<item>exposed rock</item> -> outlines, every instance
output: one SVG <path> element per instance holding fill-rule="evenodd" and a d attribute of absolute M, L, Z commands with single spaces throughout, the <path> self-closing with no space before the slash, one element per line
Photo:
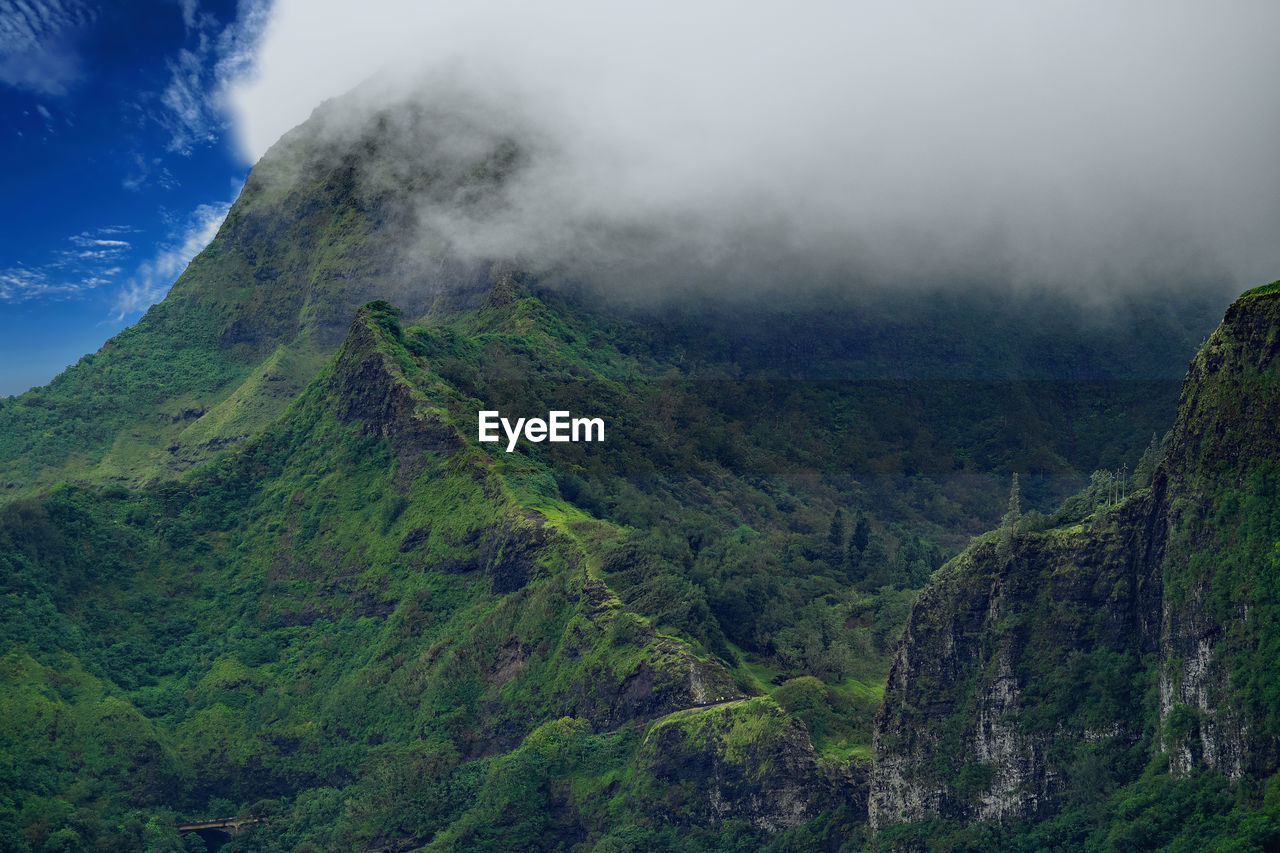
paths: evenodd
<path fill-rule="evenodd" d="M 866 791 L 852 765 L 820 766 L 803 723 L 784 713 L 767 698 L 755 698 L 682 712 L 658 722 L 645 740 L 640 753 L 641 766 L 669 792 L 659 804 L 664 820 L 691 818 L 698 824 L 716 824 L 730 818 L 747 819 L 758 829 L 774 832 L 806 822 L 838 801 L 853 802 L 857 811 L 860 792 Z M 865 809 L 865 792 L 860 805 Z"/>
<path fill-rule="evenodd" d="M 1100 648 L 1135 660 L 1156 648 L 1158 629 L 1158 560 L 1142 533 L 1151 504 L 1149 496 L 1120 507 L 1097 528 L 1070 534 L 1025 535 L 1006 546 L 996 537 L 976 546 L 943 571 L 917 601 L 895 658 L 876 728 L 870 812 L 873 825 L 938 817 L 1005 820 L 1034 817 L 1053 806 L 1069 781 L 1068 769 L 1049 757 L 1058 738 L 1102 737 L 1130 744 L 1142 735 L 1137 695 L 1119 696 L 1114 717 L 1088 725 L 1043 717 L 1045 705 L 1073 708 L 1069 694 L 1077 685 L 1040 682 L 1041 671 Z M 1028 705 L 1039 705 L 1037 714 L 1028 715 Z"/>
<path fill-rule="evenodd" d="M 489 674 L 489 683 L 499 685 L 509 682 L 520 670 L 527 655 L 518 639 L 512 637 L 500 649 L 496 660 Z"/>
<path fill-rule="evenodd" d="M 1280 743 L 1262 732 L 1239 702 L 1230 675 L 1236 654 L 1256 645 L 1256 626 L 1250 625 L 1251 589 L 1240 589 L 1225 603 L 1212 573 L 1193 565 L 1205 555 L 1239 550 L 1240 532 L 1214 518 L 1222 511 L 1213 498 L 1223 489 L 1250 489 L 1250 474 L 1280 460 L 1280 383 L 1276 382 L 1277 356 L 1280 352 L 1280 289 L 1272 285 L 1245 294 L 1229 308 L 1223 321 L 1191 363 L 1181 396 L 1178 416 L 1168 444 L 1165 463 L 1157 473 L 1157 485 L 1166 485 L 1168 496 L 1164 532 L 1170 544 L 1165 576 L 1173 582 L 1163 600 L 1158 703 L 1162 748 L 1170 754 L 1170 771 L 1183 774 L 1197 767 L 1216 768 L 1232 778 L 1262 778 L 1280 767 Z M 1246 568 L 1255 577 L 1275 571 L 1267 564 Z"/>
<path fill-rule="evenodd" d="M 385 328 L 369 305 L 358 311 L 336 361 L 331 386 L 334 392 L 336 414 L 344 422 L 362 421 L 365 434 L 388 438 L 402 463 L 411 466 L 423 451 L 449 453 L 462 446 L 463 440 L 437 409 L 432 409 L 405 376 L 384 338 L 399 331 L 394 319 L 387 321 L 391 329 Z"/>
<path fill-rule="evenodd" d="M 483 301 L 484 307 L 501 307 L 512 304 L 520 299 L 522 294 L 521 288 L 514 275 L 514 270 L 508 265 L 504 265 L 498 273 L 493 287 L 486 295 Z"/>
<path fill-rule="evenodd" d="M 939 573 L 914 606 L 892 668 L 876 727 L 869 813 L 873 826 L 939 817 L 963 821 L 1038 818 L 1057 810 L 1071 786 L 1086 785 L 1081 745 L 1117 761 L 1144 744 L 1167 751 L 1174 774 L 1205 766 L 1236 778 L 1274 773 L 1280 753 L 1274 739 L 1257 733 L 1230 682 L 1232 655 L 1248 647 L 1249 600 L 1243 590 L 1225 607 L 1201 556 L 1235 535 L 1214 518 L 1217 489 L 1244 487 L 1250 470 L 1280 460 L 1280 387 L 1272 376 L 1280 346 L 1280 291 L 1261 289 L 1239 299 L 1192 364 L 1183 388 L 1177 421 L 1151 487 L 1071 528 L 1009 536 L 1005 531 L 973 546 Z M 1139 687 L 1152 666 L 1158 666 L 1158 698 Z M 1107 768 L 1119 783 L 1135 777 L 1139 765 Z"/>
<path fill-rule="evenodd" d="M 492 581 L 492 591 L 497 594 L 513 592 L 525 586 L 537 572 L 536 558 L 538 551 L 546 545 L 547 537 L 538 521 L 523 523 L 507 523 L 488 531 L 479 552 L 479 563 L 489 575 Z"/>
<path fill-rule="evenodd" d="M 1225 699 L 1226 674 L 1223 661 L 1214 655 L 1215 645 L 1224 639 L 1224 629 L 1209 616 L 1203 600 L 1203 588 L 1192 589 L 1193 598 L 1180 607 L 1164 607 L 1164 642 L 1161 649 L 1161 668 L 1159 684 L 1159 715 L 1162 722 L 1171 720 L 1171 715 L 1186 714 L 1186 731 L 1164 732 L 1161 745 L 1170 754 L 1170 769 L 1183 775 L 1198 766 L 1214 767 L 1237 779 L 1244 775 L 1249 741 L 1241 715 Z"/>
<path fill-rule="evenodd" d="M 690 708 L 741 695 L 728 672 L 719 662 L 699 660 L 682 642 L 669 639 L 654 639 L 646 645 L 644 635 L 632 640 L 644 648 L 644 657 L 629 670 L 619 673 L 604 664 L 589 668 L 580 679 L 573 683 L 563 701 L 567 714 L 589 721 L 596 730 L 614 730 L 628 723 L 650 720 L 678 710 Z M 570 646 L 566 651 L 570 660 L 583 654 Z M 599 636 L 594 634 L 584 638 L 588 643 Z"/>
<path fill-rule="evenodd" d="M 432 525 L 428 522 L 427 524 L 411 531 L 404 536 L 399 546 L 399 552 L 403 554 L 408 553 L 418 547 L 425 544 L 429 539 L 431 533 Z"/>

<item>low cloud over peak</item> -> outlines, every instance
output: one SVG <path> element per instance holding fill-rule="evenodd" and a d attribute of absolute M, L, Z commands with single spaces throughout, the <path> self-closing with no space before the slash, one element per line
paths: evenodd
<path fill-rule="evenodd" d="M 535 153 L 498 212 L 478 222 L 472 212 L 458 220 L 453 237 L 478 254 L 520 255 L 551 263 L 585 257 L 598 270 L 636 265 L 635 256 L 693 259 L 711 279 L 719 263 L 765 269 L 794 255 L 833 276 L 855 271 L 862 280 L 963 279 L 1087 289 L 1094 294 L 1162 281 L 1216 280 L 1237 288 L 1280 277 L 1280 167 L 1272 147 L 1280 131 L 1280 101 L 1269 91 L 1280 70 L 1273 42 L 1280 29 L 1280 8 L 1271 3 L 979 3 L 807 3 L 784 10 L 775 4 L 654 2 L 633 11 L 577 0 L 544 4 L 368 1 L 359 6 L 278 0 L 260 45 L 256 74 L 228 91 L 245 157 L 253 159 L 321 102 L 381 72 L 381 82 L 362 91 L 406 94 L 387 80 L 432 80 L 418 97 L 439 98 L 443 81 L 492 113 L 495 134 L 519 127 Z M 450 212 L 436 204 L 426 217 L 448 233 Z M 660 250 L 647 252 L 643 240 L 661 234 Z"/>

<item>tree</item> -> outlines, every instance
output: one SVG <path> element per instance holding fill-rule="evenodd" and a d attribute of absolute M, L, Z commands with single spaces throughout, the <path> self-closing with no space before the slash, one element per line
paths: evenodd
<path fill-rule="evenodd" d="M 845 532 L 845 520 L 843 510 L 838 507 L 832 517 L 826 541 L 820 548 L 820 557 L 831 566 L 837 569 L 841 568 L 844 556 L 843 547 Z"/>
<path fill-rule="evenodd" d="M 875 589 L 898 580 L 892 577 L 892 566 L 886 543 L 882 535 L 875 531 L 869 531 L 866 548 L 863 549 L 854 580 L 860 582 L 866 589 Z"/>
<path fill-rule="evenodd" d="M 1089 488 L 1089 492 L 1092 501 L 1095 508 L 1106 505 L 1109 501 L 1109 497 L 1108 493 L 1110 482 L 1110 476 L 1107 471 L 1095 470 L 1091 476 L 1091 480 Z"/>
<path fill-rule="evenodd" d="M 1017 524 L 1021 517 L 1020 502 L 1020 487 L 1017 473 L 1012 474 L 1012 481 L 1007 511 L 1002 521 L 1002 528 L 1012 530 Z"/>
<path fill-rule="evenodd" d="M 1151 441 L 1142 455 L 1134 471 L 1134 487 L 1140 489 L 1150 486 L 1153 478 L 1154 472 L 1160 460 L 1162 443 L 1158 436 L 1154 432 Z"/>
<path fill-rule="evenodd" d="M 853 549 L 856 549 L 859 554 L 865 549 L 868 543 L 871 528 L 866 514 L 860 514 L 856 523 L 850 544 Z"/>
<path fill-rule="evenodd" d="M 845 524 L 843 511 L 838 507 L 832 517 L 828 536 L 828 540 L 830 544 L 838 548 L 842 545 L 844 537 L 844 532 Z"/>
<path fill-rule="evenodd" d="M 1021 517 L 1020 502 L 1020 488 L 1016 471 L 1012 476 L 1012 481 L 1007 510 L 1002 520 L 999 537 L 999 548 L 1001 553 L 1007 556 L 1011 553 L 1014 530 Z"/>
<path fill-rule="evenodd" d="M 867 516 L 859 513 L 847 546 L 847 554 L 850 564 L 856 566 L 863 552 L 867 546 L 871 530 Z"/>

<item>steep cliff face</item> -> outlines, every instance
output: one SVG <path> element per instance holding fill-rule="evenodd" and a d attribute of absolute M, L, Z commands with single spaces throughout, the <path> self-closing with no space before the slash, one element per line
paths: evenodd
<path fill-rule="evenodd" d="M 989 536 L 941 571 L 916 604 L 896 656 L 876 730 L 871 815 L 876 825 L 937 815 L 965 820 L 1031 818 L 1052 807 L 1072 781 L 1076 744 L 1088 744 L 1094 750 L 1122 756 L 1144 740 L 1141 706 L 1144 694 L 1136 677 L 1142 658 L 1157 647 L 1159 628 L 1159 544 L 1150 534 L 1154 500 L 1148 492 L 1075 529 Z"/>
<path fill-rule="evenodd" d="M 988 535 L 939 572 L 915 605 L 894 663 L 876 729 L 869 815 L 874 826 L 939 817 L 960 821 L 1033 819 L 1054 812 L 1067 800 L 1130 782 L 1152 760 L 1179 775 L 1203 767 L 1234 777 L 1263 777 L 1277 770 L 1275 664 L 1275 547 L 1280 535 L 1275 499 L 1280 442 L 1274 426 L 1280 416 L 1280 289 L 1273 285 L 1241 296 L 1191 365 L 1181 396 L 1178 418 L 1150 484 L 1119 503 L 1103 502 L 1077 524 L 1038 531 L 1025 524 Z"/>
<path fill-rule="evenodd" d="M 1280 282 L 1248 292 L 1229 308 L 1223 322 L 1191 363 L 1164 464 L 1156 476 L 1168 495 L 1164 520 L 1169 552 L 1165 561 L 1158 697 L 1163 746 L 1174 773 L 1187 773 L 1199 765 L 1219 770 L 1232 778 L 1261 778 L 1280 767 L 1280 707 L 1272 684 L 1277 681 L 1276 582 L 1280 521 L 1277 505 L 1277 477 L 1280 458 L 1280 289 Z"/>
<path fill-rule="evenodd" d="M 1197 487 L 1205 476 L 1242 475 L 1268 461 L 1280 459 L 1280 432 L 1275 429 L 1277 412 L 1280 408 L 1280 384 L 1277 380 L 1277 356 L 1280 352 L 1280 282 L 1247 292 L 1228 308 L 1223 321 L 1192 361 L 1182 388 L 1179 409 L 1164 468 L 1171 481 Z"/>

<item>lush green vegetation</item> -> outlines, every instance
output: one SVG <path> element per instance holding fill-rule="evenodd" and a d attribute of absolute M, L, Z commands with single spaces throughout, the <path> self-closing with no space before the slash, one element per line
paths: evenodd
<path fill-rule="evenodd" d="M 513 291 L 505 301 L 423 327 L 401 328 L 400 312 L 384 302 L 369 306 L 343 351 L 274 426 L 185 478 L 140 489 L 61 486 L 42 498 L 12 502 L 3 510 L 4 634 L 15 760 L 1 817 L 18 850 L 59 843 L 180 849 L 180 820 L 248 813 L 269 817 L 270 828 L 236 837 L 239 849 L 326 849 L 402 839 L 437 847 L 554 846 L 566 837 L 629 849 L 755 849 L 764 839 L 744 813 L 709 822 L 691 812 L 674 827 L 653 809 L 664 795 L 640 746 L 672 706 L 635 709 L 612 694 L 639 672 L 676 691 L 683 668 L 703 666 L 717 696 L 772 694 L 774 721 L 796 718 L 826 761 L 865 763 L 891 646 L 915 592 L 963 537 L 999 513 L 1003 478 L 978 466 L 1028 441 L 1015 431 L 1006 450 L 944 433 L 947 420 L 1001 406 L 1012 386 L 989 383 L 898 384 L 707 379 L 727 363 L 682 370 L 661 361 L 662 344 L 641 349 L 635 327 Z M 531 415 L 561 408 L 608 419 L 607 443 L 521 446 L 516 453 L 473 442 L 475 412 L 484 406 Z M 910 450 L 893 436 L 908 421 L 944 434 L 912 443 L 923 462 L 912 476 L 872 476 L 874 457 L 890 472 Z M 817 819 L 773 840 L 860 835 L 825 810 Z M 1052 383 L 1027 383 L 1023 414 L 1068 405 Z M 716 740 L 732 756 L 735 732 L 698 724 L 688 737 Z M 51 727 L 51 748 L 31 753 L 25 734 Z M 749 724 L 741 737 L 769 737 Z"/>
<path fill-rule="evenodd" d="M 112 338 L 98 353 L 86 356 L 46 386 L 14 398 L 0 399 L 0 493 L 24 491 L 34 482 L 51 480 L 69 473 L 84 474 L 102 462 L 124 427 L 139 426 L 146 434 L 147 451 L 163 450 L 155 445 L 178 430 L 182 422 L 216 400 L 222 388 L 245 373 L 247 369 L 211 345 L 213 319 L 204 312 L 180 310 L 168 305 L 153 310 L 143 321 Z"/>
<path fill-rule="evenodd" d="M 1102 636 L 1105 619 L 1055 594 L 1090 577 L 1074 557 L 1030 596 L 1042 617 L 1004 623 L 1035 683 L 1025 726 L 1044 735 L 1076 784 L 1063 809 L 1039 824 L 902 824 L 872 840 L 865 826 L 865 775 L 892 652 L 920 588 L 943 589 L 985 555 L 1009 556 L 1016 540 L 1061 555 L 1085 528 L 1123 538 L 1122 502 L 1107 471 L 1135 465 L 1133 506 L 1159 489 L 1158 458 L 1188 459 L 1189 447 L 1152 440 L 1168 428 L 1185 359 L 1218 311 L 1181 293 L 1093 317 L 1068 300 L 937 284 L 911 292 L 770 294 L 617 307 L 600 294 L 457 261 L 406 204 L 406 195 L 483 207 L 523 157 L 509 138 L 460 152 L 439 143 L 456 117 L 414 110 L 376 116 L 345 145 L 327 149 L 305 128 L 287 136 L 255 170 L 220 234 L 158 307 L 50 385 L 0 403 L 0 851 L 200 850 L 207 841 L 177 829 L 182 823 L 234 815 L 259 818 L 223 850 L 832 850 L 918 845 L 935 849 L 1189 849 L 1197 839 L 1235 850 L 1275 846 L 1277 780 L 1233 784 L 1209 772 L 1171 779 L 1162 745 L 1191 742 L 1204 719 L 1181 706 L 1161 725 L 1147 714 L 1154 686 L 1150 653 L 1123 641 L 1070 649 L 1063 636 Z M 1280 692 L 1267 676 L 1280 649 L 1280 592 L 1275 587 L 1280 473 L 1227 466 L 1198 473 L 1201 503 L 1186 494 L 1167 584 L 1175 595 L 1204 581 L 1219 620 L 1250 607 L 1228 632 L 1232 693 L 1264 735 L 1280 733 Z M 604 444 L 521 444 L 515 453 L 474 440 L 479 408 L 523 418 L 561 409 L 606 419 Z M 1275 415 L 1252 405 L 1275 376 L 1205 385 L 1204 406 L 1249 414 L 1206 424 L 1195 445 L 1222 451 Z M 933 773 L 952 774 L 960 797 L 978 797 L 993 771 L 959 750 L 966 701 L 959 694 Z M 1132 709 L 1135 737 L 1083 737 Z M 399 241 L 412 223 L 420 253 L 408 260 Z M 1240 348 L 1217 335 L 1208 351 L 1223 360 Z"/>

